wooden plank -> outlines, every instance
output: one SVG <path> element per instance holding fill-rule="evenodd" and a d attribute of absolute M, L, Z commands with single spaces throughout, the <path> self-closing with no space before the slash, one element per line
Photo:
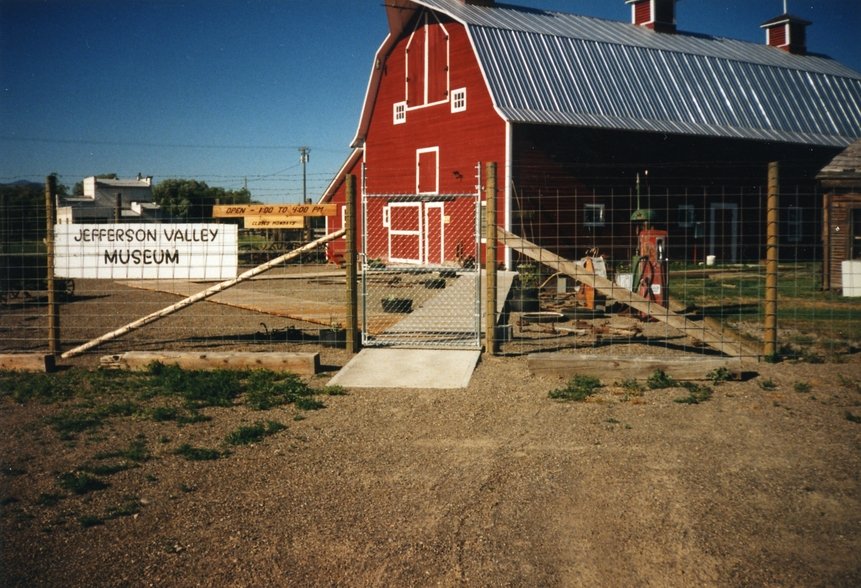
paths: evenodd
<path fill-rule="evenodd" d="M 657 370 L 661 370 L 675 380 L 707 380 L 709 373 L 722 368 L 727 370 L 731 379 L 739 379 L 742 372 L 742 365 L 739 359 L 731 358 L 698 357 L 694 358 L 666 358 L 619 356 L 587 355 L 555 352 L 530 354 L 527 359 L 528 368 L 533 375 L 550 375 L 568 378 L 578 375 L 587 375 L 600 378 L 605 384 L 630 378 L 644 380 Z"/>
<path fill-rule="evenodd" d="M 253 228 L 272 229 L 303 229 L 305 225 L 304 217 L 298 216 L 293 216 L 274 215 L 270 216 L 244 216 L 243 227 L 247 229 Z"/>
<path fill-rule="evenodd" d="M 233 370 L 262 369 L 280 372 L 288 372 L 300 375 L 315 375 L 320 369 L 320 353 L 280 352 L 154 352 L 131 351 L 116 355 L 104 356 L 99 360 L 102 367 L 138 371 L 144 370 L 153 362 L 179 366 L 184 369 L 203 370 L 213 370 L 222 369 Z"/>
<path fill-rule="evenodd" d="M 232 218 L 250 216 L 332 216 L 337 214 L 337 204 L 288 204 L 268 204 L 214 205 L 212 216 L 216 218 Z"/>
<path fill-rule="evenodd" d="M 37 354 L 22 354 L 0 354 L 0 370 L 9 371 L 38 372 L 52 372 L 55 368 L 55 360 L 53 355 Z"/>
<path fill-rule="evenodd" d="M 736 335 L 722 331 L 717 331 L 703 321 L 695 322 L 690 320 L 671 309 L 665 308 L 598 275 L 591 273 L 578 264 L 560 257 L 541 247 L 500 228 L 498 237 L 504 244 L 545 265 L 574 278 L 582 283 L 592 287 L 602 294 L 643 313 L 680 331 L 684 334 L 712 348 L 732 357 L 737 357 L 750 353 Z"/>

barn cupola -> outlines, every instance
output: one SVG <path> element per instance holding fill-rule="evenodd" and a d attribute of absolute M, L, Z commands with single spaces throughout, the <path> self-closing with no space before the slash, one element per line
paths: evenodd
<path fill-rule="evenodd" d="M 625 3 L 631 5 L 632 13 L 632 23 L 636 25 L 652 29 L 658 32 L 667 33 L 672 33 L 676 32 L 676 26 L 675 5 L 677 0 L 625 0 Z"/>
<path fill-rule="evenodd" d="M 783 14 L 767 21 L 760 26 L 766 31 L 766 44 L 794 54 L 804 55 L 807 51 L 806 42 L 806 28 L 811 22 L 789 14 L 785 10 Z"/>

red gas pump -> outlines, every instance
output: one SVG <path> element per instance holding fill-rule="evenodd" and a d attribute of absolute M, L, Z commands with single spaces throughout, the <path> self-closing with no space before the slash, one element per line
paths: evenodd
<path fill-rule="evenodd" d="M 642 296 L 666 308 L 669 301 L 667 255 L 668 236 L 667 231 L 648 228 L 644 228 L 639 232 L 638 243 L 638 258 L 633 277 L 632 289 Z"/>

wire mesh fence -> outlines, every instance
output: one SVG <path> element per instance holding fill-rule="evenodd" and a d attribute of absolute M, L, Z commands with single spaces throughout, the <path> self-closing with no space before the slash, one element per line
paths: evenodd
<path fill-rule="evenodd" d="M 542 180 L 510 184 L 511 232 L 537 246 L 537 258 L 516 250 L 507 251 L 508 264 L 520 272 L 509 298 L 507 321 L 511 335 L 501 351 L 517 353 L 568 348 L 582 349 L 619 343 L 648 345 L 647 353 L 676 349 L 700 353 L 714 353 L 718 343 L 734 345 L 742 357 L 763 355 L 767 264 L 767 174 L 765 168 L 739 169 L 735 176 L 721 175 L 725 184 L 714 181 L 715 174 L 677 166 L 650 171 L 633 165 L 615 166 L 629 171 L 619 176 L 601 168 L 580 169 L 576 175 L 553 176 L 553 168 L 546 168 Z M 777 322 L 779 333 L 778 355 L 813 360 L 834 359 L 858 349 L 861 338 L 861 304 L 846 291 L 830 289 L 823 281 L 823 193 L 813 181 L 781 181 L 778 208 Z M 606 281 L 603 289 L 577 279 L 548 260 L 556 254 Z M 652 308 L 636 309 L 625 300 L 633 292 Z M 534 170 L 514 170 L 512 176 L 542 177 Z M 861 230 L 846 222 L 843 231 Z M 696 329 L 704 330 L 706 336 L 697 336 Z"/>
<path fill-rule="evenodd" d="M 552 165 L 505 170 L 499 180 L 498 226 L 506 232 L 499 245 L 499 298 L 496 335 L 503 355 L 562 350 L 580 352 L 611 345 L 621 353 L 718 353 L 722 345 L 737 346 L 738 356 L 762 356 L 765 321 L 768 187 L 765 168 L 739 169 L 736 176 L 676 165 L 646 170 L 633 163 L 610 168 L 595 166 L 560 173 Z M 359 307 L 363 343 L 368 346 L 477 347 L 482 343 L 485 245 L 483 189 L 471 194 L 365 195 L 361 213 Z M 815 183 L 787 173 L 779 187 L 777 290 L 778 356 L 836 362 L 861 348 L 861 301 L 855 283 L 861 256 L 861 204 L 857 195 L 841 201 Z M 218 294 L 88 351 L 99 356 L 129 350 L 316 350 L 325 345 L 343 345 L 346 310 L 344 268 L 328 262 L 322 248 L 316 248 Z M 0 353 L 48 351 L 47 238 L 44 187 L 3 188 L 0 210 Z M 56 275 L 61 351 L 73 348 L 212 286 L 213 282 L 196 279 L 89 279 Z M 320 232 L 311 225 L 300 230 L 238 229 L 238 272 L 244 272 L 313 240 Z"/>
<path fill-rule="evenodd" d="M 478 193 L 454 195 L 427 195 L 363 194 L 362 213 L 364 232 L 362 243 L 362 275 L 363 345 L 368 346 L 411 346 L 449 348 L 480 348 L 481 307 L 478 228 L 480 205 Z"/>

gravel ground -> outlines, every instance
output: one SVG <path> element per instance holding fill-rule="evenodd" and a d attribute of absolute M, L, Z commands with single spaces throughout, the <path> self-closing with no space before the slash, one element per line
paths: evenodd
<path fill-rule="evenodd" d="M 0 509 L 0 584 L 7 586 L 415 585 L 680 586 L 684 585 L 861 586 L 861 357 L 857 353 L 833 364 L 751 364 L 745 380 L 716 385 L 711 399 L 693 406 L 674 401 L 687 393 L 680 388 L 633 392 L 615 383 L 633 375 L 608 373 L 599 392 L 584 402 L 558 402 L 547 397 L 563 380 L 530 375 L 525 356 L 483 357 L 467 389 L 454 391 L 359 389 L 325 399 L 326 409 L 299 414 L 293 407 L 255 411 L 244 405 L 204 409 L 208 422 L 183 425 L 135 417 L 112 417 L 101 429 L 63 441 L 45 419 L 80 407 L 81 399 L 55 404 L 15 403 L 7 396 L 0 397 Z M 111 476 L 107 490 L 58 497 L 57 476 L 138 439 L 145 439 L 153 459 Z M 225 329 L 240 341 L 258 328 L 259 314 L 204 306 L 166 320 L 179 333 L 185 322 L 200 323 L 196 341 L 178 335 L 171 347 L 225 346 Z M 189 461 L 173 453 L 182 443 L 212 447 L 238 426 L 271 419 L 287 424 L 286 430 L 215 461 Z M 176 297 L 141 291 L 122 293 L 122 302 L 142 312 L 157 309 Z M 321 350 L 326 372 L 310 380 L 319 388 L 349 356 L 341 350 Z M 655 347 L 627 344 L 590 349 L 590 353 L 654 355 Z M 111 512 L 131 502 L 135 507 L 94 527 L 80 524 L 83 517 Z M 100 354 L 148 343 L 146 331 L 100 350 Z M 95 330 L 112 327 L 92 309 L 80 313 Z M 69 306 L 81 308 L 106 299 L 91 291 Z M 65 329 L 81 329 L 70 310 L 65 316 Z M 308 349 L 308 345 L 273 343 L 259 347 Z M 98 354 L 76 360 L 79 367 L 96 365 Z M 3 325 L 8 337 L 17 331 L 7 313 Z M 270 331 L 290 324 L 266 318 Z"/>

